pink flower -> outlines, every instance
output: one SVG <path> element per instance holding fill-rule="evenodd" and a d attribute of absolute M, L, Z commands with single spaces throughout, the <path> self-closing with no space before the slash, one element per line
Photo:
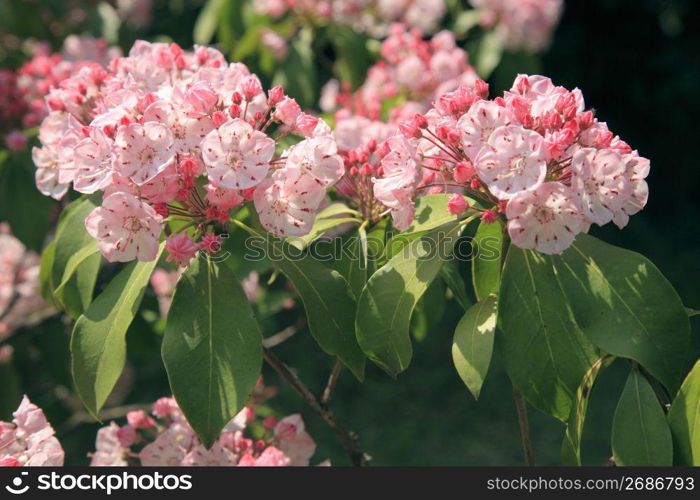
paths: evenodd
<path fill-rule="evenodd" d="M 252 128 L 250 124 L 237 118 L 228 121 L 216 130 L 211 131 L 204 139 L 201 146 L 204 161 L 210 182 L 214 185 L 230 189 L 247 189 L 258 185 L 267 175 L 275 148 L 275 142 L 265 134 Z"/>
<path fill-rule="evenodd" d="M 127 193 L 115 193 L 110 195 L 103 200 L 102 206 L 95 208 L 87 218 L 85 222 L 88 233 L 97 240 L 100 251 L 111 262 L 124 262 L 136 259 L 143 261 L 151 261 L 157 256 L 160 234 L 162 230 L 162 219 L 153 208 Z"/>
<path fill-rule="evenodd" d="M 147 122 L 143 124 L 135 123 L 121 127 L 117 131 L 115 138 L 116 152 L 116 169 L 123 175 L 129 177 L 136 185 L 141 185 L 151 180 L 159 173 L 165 170 L 174 160 L 174 152 L 172 131 L 162 124 L 155 122 Z"/>
<path fill-rule="evenodd" d="M 160 418 L 172 417 L 173 416 L 178 416 L 180 413 L 179 407 L 173 398 L 162 397 L 155 402 L 152 407 L 152 412 L 155 417 Z"/>
<path fill-rule="evenodd" d="M 505 108 L 492 101 L 479 100 L 457 121 L 457 128 L 461 131 L 462 146 L 469 159 L 475 160 L 479 152 L 488 142 L 492 134 L 496 129 L 509 123 Z"/>
<path fill-rule="evenodd" d="M 185 112 L 186 106 L 182 105 L 177 108 L 172 103 L 162 100 L 157 100 L 148 106 L 144 113 L 144 121 L 147 123 L 151 121 L 160 123 L 166 126 L 172 134 L 174 151 L 182 156 L 198 151 L 200 144 L 205 136 L 214 129 L 214 121 L 207 116 L 197 115 L 189 115 Z M 193 105 L 190 101 L 184 104 Z M 198 82 L 204 84 L 205 82 Z"/>
<path fill-rule="evenodd" d="M 259 215 L 261 223 L 266 230 L 280 237 L 296 237 L 305 235 L 310 231 L 315 219 L 315 212 L 325 195 L 325 190 L 314 178 L 303 174 L 299 169 L 285 168 L 276 171 L 268 178 L 259 185 L 254 194 L 254 203 Z"/>
<path fill-rule="evenodd" d="M 220 236 L 212 233 L 206 233 L 201 239 L 198 243 L 199 248 L 203 251 L 210 254 L 218 253 L 221 249 L 221 240 Z"/>
<path fill-rule="evenodd" d="M 166 239 L 166 244 L 165 249 L 169 254 L 166 258 L 166 262 L 176 261 L 181 267 L 186 267 L 198 251 L 198 247 L 194 241 L 187 235 L 182 233 L 174 233 Z"/>
<path fill-rule="evenodd" d="M 301 109 L 295 99 L 285 96 L 282 100 L 277 103 L 272 117 L 290 127 L 294 126 L 298 117 L 301 113 Z"/>
<path fill-rule="evenodd" d="M 415 147 L 408 142 L 403 136 L 396 135 L 388 139 L 385 144 L 389 147 L 390 151 L 381 161 L 381 166 L 383 170 L 383 177 L 373 179 L 374 184 L 373 189 L 375 198 L 392 211 L 395 227 L 400 230 L 404 230 L 412 223 L 414 209 L 412 199 L 417 183 L 419 174 L 415 157 L 416 152 Z"/>
<path fill-rule="evenodd" d="M 75 161 L 74 159 L 75 170 L 74 187 L 78 192 L 90 194 L 104 189 L 111 183 L 114 163 L 114 142 L 108 138 L 104 132 L 97 127 L 90 130 L 90 136 L 80 141 L 74 148 Z"/>
<path fill-rule="evenodd" d="M 299 414 L 294 414 L 284 418 L 278 422 L 274 430 L 275 438 L 281 451 L 290 459 L 289 465 L 294 466 L 307 466 L 316 449 L 316 444 L 309 434 L 305 430 L 304 422 Z"/>
<path fill-rule="evenodd" d="M 282 467 L 291 465 L 289 456 L 288 458 L 283 451 L 273 446 L 268 446 L 258 457 L 254 457 L 252 453 L 248 452 L 241 457 L 237 465 L 245 467 Z"/>
<path fill-rule="evenodd" d="M 520 192 L 509 200 L 506 210 L 506 215 L 508 219 L 508 232 L 514 244 L 522 248 L 535 249 L 546 254 L 557 254 L 562 252 L 571 245 L 576 235 L 581 232 L 587 232 L 589 226 L 579 206 L 576 196 L 569 188 L 558 182 L 547 182 L 532 190 Z"/>
<path fill-rule="evenodd" d="M 613 221 L 620 229 L 627 225 L 630 216 L 635 214 L 645 207 L 648 200 L 648 186 L 645 179 L 649 173 L 650 167 L 650 162 L 647 158 L 640 157 L 636 151 L 624 156 L 625 165 L 625 171 L 624 175 L 631 186 L 631 193 L 619 211 L 614 214 Z"/>
<path fill-rule="evenodd" d="M 338 154 L 337 144 L 331 136 L 321 136 L 303 140 L 290 148 L 286 157 L 286 164 L 287 168 L 294 168 L 311 177 L 315 180 L 323 187 L 328 187 L 338 181 L 344 175 L 344 167 L 342 158 Z"/>
<path fill-rule="evenodd" d="M 469 208 L 469 204 L 464 196 L 457 194 L 453 194 L 450 198 L 448 204 L 448 209 L 451 214 L 456 216 L 460 216 Z"/>
<path fill-rule="evenodd" d="M 64 452 L 60 444 L 54 435 L 55 431 L 48 422 L 42 410 L 30 402 L 28 398 L 24 396 L 18 408 L 13 414 L 13 423 L 0 422 L 0 450 L 2 450 L 2 461 L 9 466 L 62 466 L 64 461 Z"/>
<path fill-rule="evenodd" d="M 509 199 L 522 191 L 538 187 L 544 180 L 547 168 L 546 159 L 546 152 L 542 136 L 533 131 L 512 125 L 500 127 L 494 131 L 488 141 L 487 146 L 482 149 L 475 160 L 474 165 L 481 180 L 486 183 L 490 191 L 501 199 Z"/>
<path fill-rule="evenodd" d="M 211 184 L 205 185 L 206 195 L 205 197 L 210 204 L 222 210 L 229 210 L 241 204 L 244 200 L 240 193 L 240 191 L 216 186 Z"/>
<path fill-rule="evenodd" d="M 625 176 L 626 163 L 620 154 L 610 149 L 600 149 L 584 148 L 579 150 L 574 154 L 572 162 L 573 177 L 571 183 L 573 190 L 578 194 L 584 214 L 590 221 L 600 225 L 604 225 L 612 220 L 615 213 L 620 211 L 631 192 L 631 186 Z"/>
<path fill-rule="evenodd" d="M 13 151 L 20 151 L 24 150 L 27 144 L 28 140 L 24 133 L 19 130 L 14 130 L 7 134 L 5 138 L 5 144 L 7 148 Z"/>

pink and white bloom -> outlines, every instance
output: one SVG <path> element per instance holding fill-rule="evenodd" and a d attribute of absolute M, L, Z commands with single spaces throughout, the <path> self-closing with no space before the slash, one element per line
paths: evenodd
<path fill-rule="evenodd" d="M 42 410 L 30 402 L 25 394 L 17 410 L 13 414 L 13 422 L 0 422 L 0 460 L 8 465 L 21 466 L 62 466 L 64 461 L 64 451 L 55 436 L 55 431 L 47 420 Z"/>
<path fill-rule="evenodd" d="M 488 185 L 490 191 L 501 199 L 509 199 L 522 191 L 537 188 L 544 180 L 547 172 L 546 153 L 542 136 L 533 131 L 517 126 L 502 126 L 495 130 L 488 140 L 487 147 L 483 148 L 474 161 L 475 168 L 481 180 Z"/>
<path fill-rule="evenodd" d="M 315 441 L 311 437 L 305 430 L 305 424 L 299 414 L 292 414 L 280 420 L 275 427 L 274 434 L 279 448 L 290 460 L 289 466 L 308 466 L 311 458 L 314 454 L 316 449 Z"/>
<path fill-rule="evenodd" d="M 99 429 L 96 438 L 96 450 L 92 457 L 90 466 L 126 466 L 127 462 L 126 458 L 129 451 L 128 447 L 123 446 L 119 437 L 119 432 L 120 428 L 116 423 L 112 422 L 109 426 Z"/>
<path fill-rule="evenodd" d="M 389 149 L 389 153 L 382 158 L 381 165 L 384 175 L 380 178 L 373 179 L 374 184 L 373 188 L 375 198 L 391 210 L 395 227 L 400 230 L 406 230 L 413 220 L 414 206 L 412 200 L 413 195 L 417 186 L 419 173 L 416 160 L 416 148 L 403 137 L 398 135 L 390 138 L 386 141 L 386 145 Z"/>
<path fill-rule="evenodd" d="M 508 219 L 508 232 L 514 244 L 522 248 L 535 249 L 546 254 L 557 254 L 569 247 L 578 233 L 587 231 L 590 224 L 586 220 L 579 205 L 577 197 L 569 188 L 558 182 L 547 182 L 534 189 L 520 192 L 510 199 L 506 208 L 506 215 Z"/>
<path fill-rule="evenodd" d="M 631 193 L 631 186 L 625 175 L 626 163 L 621 155 L 611 149 L 600 149 L 584 148 L 578 150 L 573 157 L 572 168 L 573 173 L 571 183 L 572 189 L 578 194 L 584 214 L 590 221 L 602 226 L 611 221 L 616 213 L 620 211 Z"/>
<path fill-rule="evenodd" d="M 322 187 L 327 187 L 338 181 L 344 175 L 344 167 L 342 158 L 338 154 L 337 144 L 332 136 L 320 136 L 303 140 L 289 149 L 286 156 L 286 167 L 297 169 L 316 180 Z"/>
<path fill-rule="evenodd" d="M 507 114 L 506 109 L 493 101 L 481 100 L 475 103 L 457 122 L 457 127 L 461 134 L 462 142 L 462 146 L 468 158 L 474 161 L 483 147 L 487 145 L 492 134 L 497 128 L 509 124 L 509 120 Z"/>
<path fill-rule="evenodd" d="M 247 189 L 258 185 L 267 175 L 275 148 L 275 142 L 264 133 L 253 129 L 250 124 L 239 118 L 235 118 L 226 122 L 217 129 L 211 131 L 204 139 L 201 146 L 203 159 L 210 182 L 214 185 L 229 189 Z"/>
<path fill-rule="evenodd" d="M 266 230 L 281 237 L 298 237 L 308 233 L 313 225 L 317 209 L 325 195 L 325 189 L 313 178 L 294 168 L 285 168 L 276 171 L 258 186 L 254 194 L 254 201 L 261 223 Z"/>
<path fill-rule="evenodd" d="M 99 190 L 103 190 L 111 183 L 115 156 L 114 143 L 103 131 L 94 127 L 90 132 L 90 136 L 80 141 L 74 148 L 74 160 L 75 170 L 74 187 L 78 192 L 90 194 Z"/>
<path fill-rule="evenodd" d="M 115 168 L 121 174 L 131 179 L 135 184 L 140 185 L 144 184 L 151 180 L 173 163 L 175 155 L 172 131 L 163 124 L 155 122 L 145 122 L 143 125 L 136 123 L 121 127 L 117 131 L 115 138 L 116 154 L 116 161 Z"/>
<path fill-rule="evenodd" d="M 151 206 L 141 201 L 129 193 L 114 193 L 105 198 L 101 206 L 94 209 L 86 219 L 85 223 L 88 233 L 97 240 L 101 253 L 111 262 L 124 262 L 136 259 L 143 261 L 151 261 L 156 258 L 158 252 L 159 238 L 162 228 L 162 219 Z"/>

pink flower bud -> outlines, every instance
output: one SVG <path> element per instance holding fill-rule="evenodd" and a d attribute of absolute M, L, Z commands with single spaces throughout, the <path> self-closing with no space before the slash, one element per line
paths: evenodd
<path fill-rule="evenodd" d="M 24 150 L 27 144 L 28 140 L 26 136 L 22 132 L 18 130 L 14 130 L 8 134 L 5 138 L 5 144 L 7 148 L 13 151 L 19 151 Z"/>
<path fill-rule="evenodd" d="M 469 204 L 464 196 L 459 194 L 455 194 L 451 196 L 448 202 L 448 209 L 451 214 L 459 217 L 469 208 Z"/>
<path fill-rule="evenodd" d="M 459 183 L 464 183 L 468 181 L 475 175 L 475 171 L 473 165 L 468 161 L 463 161 L 456 164 L 453 173 L 454 180 Z"/>
<path fill-rule="evenodd" d="M 485 224 L 490 224 L 498 220 L 498 213 L 494 210 L 487 210 L 482 214 L 481 219 Z"/>

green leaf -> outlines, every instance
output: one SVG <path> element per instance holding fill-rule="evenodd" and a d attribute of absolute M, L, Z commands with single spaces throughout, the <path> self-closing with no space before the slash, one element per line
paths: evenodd
<path fill-rule="evenodd" d="M 356 234 L 351 234 L 349 243 L 344 245 L 346 251 L 333 265 L 347 281 L 356 300 L 359 297 L 368 279 L 369 263 L 368 259 L 367 236 L 364 227 L 360 226 Z M 353 333 L 354 331 L 354 321 L 353 323 Z"/>
<path fill-rule="evenodd" d="M 601 370 L 609 365 L 614 361 L 614 357 L 605 357 L 599 359 L 589 370 L 584 377 L 582 382 L 577 391 L 575 401 L 568 419 L 561 450 L 563 464 L 569 466 L 582 466 L 581 453 L 581 446 L 583 431 L 586 415 L 588 405 L 593 388 L 598 375 Z"/>
<path fill-rule="evenodd" d="M 477 300 L 480 300 L 489 295 L 497 293 L 499 288 L 503 247 L 503 227 L 500 222 L 488 224 L 480 222 L 473 241 L 472 268 L 472 277 L 474 289 Z"/>
<path fill-rule="evenodd" d="M 686 311 L 677 293 L 656 267 L 642 255 L 607 244 L 589 235 L 581 234 L 567 251 L 551 259 L 578 324 L 592 342 L 610 354 L 636 360 L 674 394 L 680 384 L 690 345 L 690 326 Z"/>
<path fill-rule="evenodd" d="M 341 81 L 350 83 L 353 89 L 359 87 L 364 81 L 366 77 L 368 69 L 371 63 L 370 55 L 366 46 L 366 38 L 348 27 L 338 25 L 331 28 L 329 35 L 334 46 L 337 55 L 335 63 L 335 69 Z"/>
<path fill-rule="evenodd" d="M 412 242 L 375 273 L 370 278 L 359 299 L 356 320 L 356 333 L 360 346 L 368 357 L 383 369 L 393 376 L 406 369 L 412 357 L 412 347 L 409 332 L 411 314 L 416 304 L 432 281 L 437 275 L 445 260 L 451 257 L 453 248 L 462 225 L 454 221 L 445 226 L 432 231 L 425 236 Z"/>
<path fill-rule="evenodd" d="M 305 235 L 300 237 L 288 238 L 287 242 L 300 250 L 302 250 L 309 246 L 311 243 L 320 238 L 329 231 L 345 223 L 355 224 L 359 223 L 358 219 L 351 217 L 330 217 L 328 218 L 317 218 L 310 232 Z"/>
<path fill-rule="evenodd" d="M 285 61 L 281 62 L 273 80 L 273 85 L 280 85 L 284 87 L 288 95 L 295 98 L 303 109 L 315 106 L 318 95 L 317 90 L 318 79 L 316 70 L 317 66 L 316 56 L 312 48 L 313 32 L 308 29 L 302 29 L 299 34 L 289 45 L 290 49 L 289 54 Z"/>
<path fill-rule="evenodd" d="M 576 392 L 584 376 L 599 356 L 596 349 L 576 323 L 569 303 L 564 299 L 564 291 L 552 264 L 552 258 L 535 252 L 511 246 L 508 252 L 502 276 L 499 297 L 496 343 L 507 371 L 514 385 L 533 406 L 564 421 L 569 417 Z"/>
<path fill-rule="evenodd" d="M 467 35 L 471 29 L 479 25 L 483 13 L 477 9 L 470 9 L 460 12 L 456 18 L 452 32 L 453 31 L 457 37 L 463 37 Z"/>
<path fill-rule="evenodd" d="M 365 359 L 357 343 L 354 333 L 354 317 L 356 306 L 349 284 L 340 273 L 327 267 L 309 255 L 301 252 L 272 237 L 268 237 L 266 242 L 275 267 L 293 284 L 303 303 L 311 333 L 320 346 L 327 354 L 337 356 L 361 382 L 364 377 Z"/>
<path fill-rule="evenodd" d="M 50 282 L 56 287 L 53 292 L 55 298 L 72 317 L 76 318 L 85 311 L 91 302 L 95 283 L 101 261 L 96 242 L 86 231 L 84 223 L 85 219 L 97 205 L 97 199 L 93 197 L 82 197 L 72 203 L 65 209 L 57 229 Z"/>
<path fill-rule="evenodd" d="M 672 403 L 668 416 L 668 420 L 673 438 L 676 465 L 700 466 L 700 361 L 698 361 L 686 378 Z"/>
<path fill-rule="evenodd" d="M 484 34 L 478 46 L 475 59 L 475 63 L 477 71 L 481 78 L 487 79 L 498 65 L 502 57 L 504 48 L 501 39 L 501 35 L 494 30 L 490 30 Z"/>
<path fill-rule="evenodd" d="M 240 284 L 227 266 L 199 258 L 191 263 L 178 282 L 167 321 L 162 346 L 162 355 L 173 394 L 187 419 L 203 444 L 208 448 L 217 440 L 221 430 L 246 403 L 260 374 L 262 362 L 262 337 L 250 305 Z"/>
<path fill-rule="evenodd" d="M 214 37 L 222 11 L 228 0 L 208 0 L 196 20 L 193 32 L 193 39 L 195 43 L 203 45 L 209 44 Z"/>
<path fill-rule="evenodd" d="M 612 433 L 612 439 L 613 458 L 617 466 L 671 466 L 673 459 L 673 449 L 671 433 L 663 410 L 658 401 L 652 388 L 646 379 L 641 375 L 637 369 L 633 369 L 625 386 L 614 415 Z"/>
<path fill-rule="evenodd" d="M 466 312 L 473 304 L 467 293 L 464 279 L 454 261 L 449 261 L 444 263 L 444 264 L 440 270 L 440 275 L 453 294 L 455 299 Z M 458 263 L 462 261 L 456 260 Z"/>
<path fill-rule="evenodd" d="M 15 154 L 8 156 L 7 160 L 0 165 L 0 219 L 8 222 L 14 236 L 30 249 L 39 252 L 44 244 L 50 225 L 50 216 L 51 210 L 55 203 L 52 199 L 42 194 L 36 189 L 34 177 L 34 166 L 29 164 L 19 155 Z"/>
<path fill-rule="evenodd" d="M 497 307 L 497 296 L 491 295 L 484 298 L 476 304 L 468 309 L 457 325 L 454 335 L 452 347 L 452 355 L 455 366 L 461 378 L 474 397 L 478 400 L 480 392 L 488 371 L 492 355 L 496 323 Z"/>
<path fill-rule="evenodd" d="M 55 288 L 52 277 L 52 271 L 55 254 L 55 240 L 45 247 L 41 257 L 39 277 L 40 292 L 42 297 L 47 301 L 52 303 L 56 302 L 53 296 L 53 292 Z"/>
<path fill-rule="evenodd" d="M 403 234 L 407 234 L 434 229 L 448 223 L 456 220 L 455 216 L 448 211 L 448 204 L 451 194 L 439 193 L 441 194 L 432 194 L 421 197 L 416 203 L 416 209 L 414 219 L 411 225 Z M 474 204 L 471 199 L 467 198 L 470 204 Z"/>
<path fill-rule="evenodd" d="M 113 389 L 123 370 L 126 358 L 126 333 L 138 310 L 145 290 L 158 259 L 150 262 L 133 262 L 120 272 L 77 320 L 71 338 L 72 372 L 77 391 L 86 408 L 96 417 Z"/>
<path fill-rule="evenodd" d="M 700 310 L 696 310 L 691 308 L 686 307 L 686 311 L 688 315 L 689 318 L 698 315 L 700 315 Z"/>

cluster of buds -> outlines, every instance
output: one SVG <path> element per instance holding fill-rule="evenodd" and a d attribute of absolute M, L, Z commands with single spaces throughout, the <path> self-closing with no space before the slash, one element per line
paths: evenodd
<path fill-rule="evenodd" d="M 562 14 L 564 4 L 564 0 L 470 0 L 471 5 L 480 10 L 481 24 L 484 28 L 495 29 L 504 46 L 510 50 L 527 50 L 531 52 L 538 52 L 544 49 L 549 45 L 553 32 L 557 25 Z"/>
<path fill-rule="evenodd" d="M 42 410 L 30 402 L 25 395 L 20 405 L 14 413 L 12 422 L 0 421 L 0 466 L 62 466 L 64 461 L 64 452 L 59 442 L 54 435 L 55 431 L 47 420 Z"/>
<path fill-rule="evenodd" d="M 22 150 L 26 147 L 28 140 L 22 129 L 35 127 L 47 116 L 48 110 L 45 100 L 51 89 L 60 88 L 65 80 L 77 73 L 84 66 L 90 64 L 106 65 L 112 57 L 119 55 L 119 49 L 109 47 L 104 40 L 72 35 L 65 39 L 61 52 L 51 53 L 46 44 L 37 44 L 33 57 L 15 72 L 4 69 L 0 70 L 0 117 L 3 121 L 0 125 L 0 135 L 4 135 L 4 144 L 8 149 L 16 151 Z"/>
<path fill-rule="evenodd" d="M 327 22 L 351 27 L 357 31 L 366 32 L 375 36 L 385 36 L 389 23 L 400 22 L 429 33 L 435 31 L 446 10 L 445 0 L 254 0 L 253 4 L 257 12 L 268 15 L 277 21 L 286 15 L 307 20 Z"/>
<path fill-rule="evenodd" d="M 412 119 L 401 124 L 402 140 L 395 139 L 381 164 L 385 171 L 389 168 L 406 178 L 412 177 L 417 165 L 448 178 L 423 187 L 456 188 L 479 202 L 484 212 L 482 219 L 488 223 L 505 216 L 510 237 L 515 245 L 549 254 L 560 253 L 569 247 L 578 233 L 587 231 L 592 223 L 603 225 L 611 221 L 621 228 L 627 224 L 629 217 L 643 208 L 647 202 L 649 162 L 608 129 L 606 124 L 597 120 L 592 111 L 586 111 L 580 90 L 569 91 L 552 83 L 550 79 L 540 76 L 519 75 L 510 91 L 493 100 L 487 100 L 488 86 L 479 81 L 474 88 L 461 87 L 440 97 L 426 115 L 416 114 Z M 459 215 L 469 207 L 462 194 L 454 194 L 450 207 L 451 212 Z"/>
<path fill-rule="evenodd" d="M 399 121 L 419 112 L 426 112 L 437 97 L 462 85 L 473 86 L 477 78 L 476 70 L 469 64 L 467 52 L 458 47 L 453 33 L 444 30 L 426 41 L 421 30 L 409 29 L 405 24 L 393 24 L 390 28 L 388 37 L 382 42 L 381 51 L 382 59 L 370 68 L 366 80 L 355 92 L 351 92 L 349 85 L 332 80 L 324 86 L 319 107 L 325 112 L 335 112 L 337 122 L 352 116 L 359 116 L 378 121 L 387 100 L 393 103 L 389 120 Z"/>
<path fill-rule="evenodd" d="M 91 459 L 91 466 L 125 466 L 130 465 L 153 466 L 308 466 L 316 448 L 315 442 L 305 430 L 305 425 L 300 415 L 294 414 L 278 420 L 274 417 L 258 418 L 251 407 L 246 407 L 227 424 L 212 447 L 207 449 L 199 441 L 174 400 L 170 398 L 162 398 L 153 403 L 150 415 L 141 409 L 127 413 L 127 423 L 121 426 L 114 422 L 98 431 L 96 442 L 96 450 Z M 254 440 L 247 436 L 252 425 L 262 429 L 262 437 Z"/>
<path fill-rule="evenodd" d="M 112 60 L 106 71 L 95 65 L 87 65 L 48 94 L 47 101 L 52 113 L 42 122 L 39 135 L 42 146 L 32 152 L 37 168 L 37 184 L 42 193 L 61 199 L 71 184 L 76 191 L 87 194 L 103 192 L 103 202 L 86 219 L 86 229 L 98 242 L 101 252 L 109 261 L 154 260 L 165 221 L 185 220 L 184 228 L 168 237 L 166 248 L 171 259 L 185 266 L 199 249 L 215 253 L 220 245 L 214 226 L 229 221 L 230 211 L 248 199 L 253 201 L 263 227 L 280 237 L 301 236 L 310 230 L 327 189 L 342 177 L 344 169 L 333 134 L 325 122 L 302 111 L 297 103 L 278 86 L 265 93 L 257 76 L 241 63 L 228 63 L 219 51 L 202 46 L 186 52 L 177 45 L 137 41 L 127 56 Z M 302 139 L 284 151 L 278 152 L 278 141 L 291 133 Z"/>

